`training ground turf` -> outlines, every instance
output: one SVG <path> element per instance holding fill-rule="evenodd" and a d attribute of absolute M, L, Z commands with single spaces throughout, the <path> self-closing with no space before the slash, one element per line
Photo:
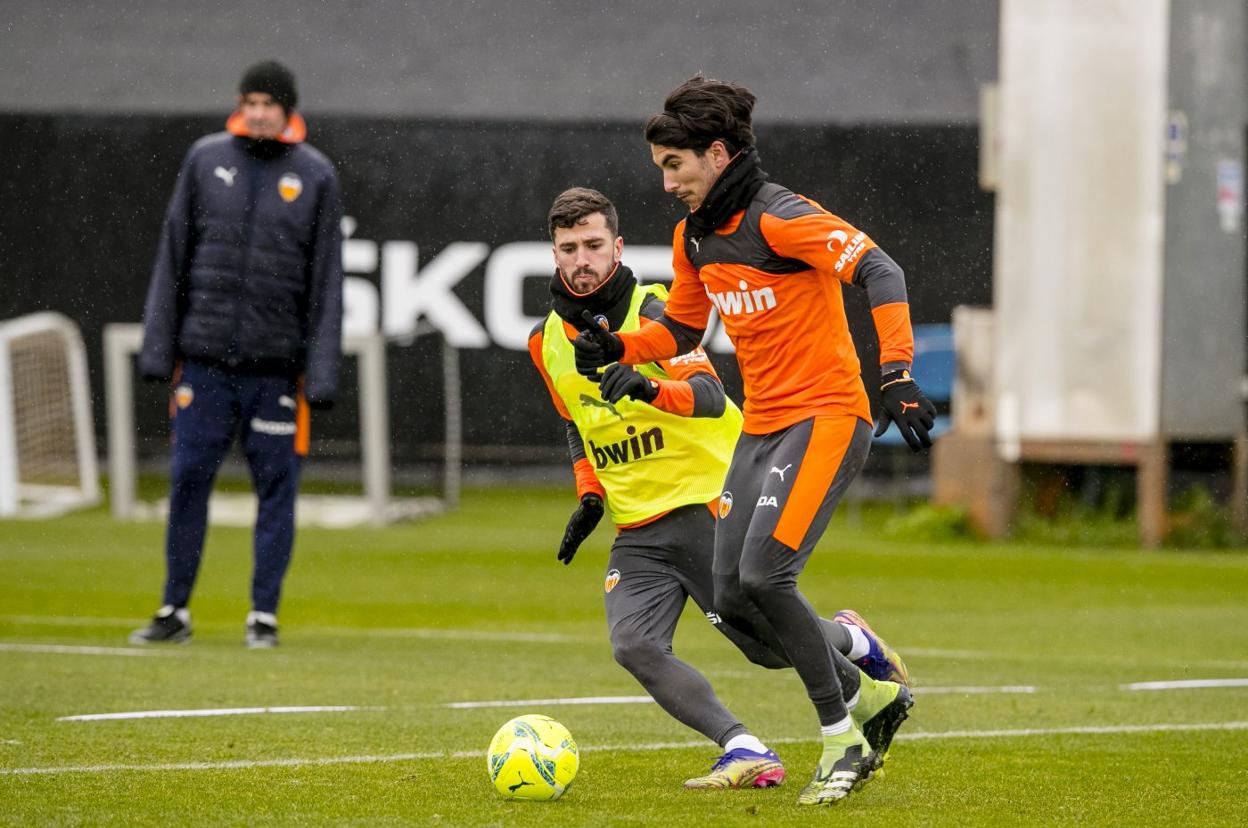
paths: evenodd
<path fill-rule="evenodd" d="M 818 756 L 816 721 L 793 672 L 768 672 L 746 662 L 691 609 L 676 638 L 676 652 L 705 672 L 728 705 L 779 752 L 791 775 L 780 789 L 688 793 L 680 783 L 709 769 L 717 748 L 646 703 L 559 705 L 557 699 L 641 696 L 640 687 L 611 660 L 600 596 L 610 531 L 601 527 L 567 568 L 554 555 L 573 498 L 566 491 L 469 492 L 459 513 L 393 529 L 301 530 L 281 615 L 282 647 L 270 652 L 242 648 L 251 540 L 245 530 L 213 528 L 194 603 L 195 638 L 189 645 L 148 651 L 128 647 L 125 636 L 156 608 L 162 571 L 160 525 L 113 523 L 101 510 L 49 522 L 0 522 L 0 823 L 16 825 L 705 825 L 764 825 L 1241 824 L 1248 799 L 1248 554 L 889 542 L 837 519 L 800 583 L 822 614 L 853 606 L 906 655 L 917 687 L 917 706 L 894 745 L 885 775 L 833 809 L 812 813 L 794 803 Z M 523 712 L 544 712 L 566 724 L 582 746 L 581 773 L 561 802 L 538 804 L 503 801 L 487 781 L 483 751 L 500 723 Z M 357 709 L 115 720 L 59 720 L 88 714 L 299 706 Z M 1135 683 L 1202 681 L 1216 685 L 1140 688 Z M 492 701 L 501 706 L 451 708 L 451 703 Z"/>

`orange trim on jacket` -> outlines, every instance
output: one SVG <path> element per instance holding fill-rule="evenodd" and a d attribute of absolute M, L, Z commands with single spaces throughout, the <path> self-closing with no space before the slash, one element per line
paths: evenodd
<path fill-rule="evenodd" d="M 282 143 L 291 144 L 297 144 L 306 140 L 307 134 L 306 122 L 298 112 L 292 111 L 282 132 L 277 136 L 276 140 Z M 226 129 L 230 134 L 241 137 L 255 138 L 247 128 L 241 111 L 236 111 L 227 118 Z"/>
<path fill-rule="evenodd" d="M 299 384 L 299 389 L 296 396 L 296 428 L 294 438 L 295 453 L 301 457 L 307 457 L 310 447 L 310 407 L 302 389 L 303 381 L 301 377 Z"/>

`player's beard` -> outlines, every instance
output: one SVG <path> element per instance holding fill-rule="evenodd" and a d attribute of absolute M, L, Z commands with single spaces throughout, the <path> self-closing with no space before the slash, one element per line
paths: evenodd
<path fill-rule="evenodd" d="M 586 268 L 577 271 L 568 279 L 569 283 L 574 291 L 578 294 L 584 295 L 592 292 L 598 288 L 604 280 L 601 274 L 591 268 Z M 586 277 L 591 277 L 593 281 L 587 281 L 583 285 L 579 280 Z"/>
<path fill-rule="evenodd" d="M 630 269 L 622 263 L 616 263 L 611 272 L 597 287 L 587 294 L 576 293 L 567 274 L 560 268 L 556 268 L 549 285 L 552 301 L 552 309 L 562 318 L 575 326 L 584 325 L 582 312 L 588 309 L 591 313 L 606 315 L 614 328 L 618 328 L 629 307 L 629 299 L 637 283 Z"/>

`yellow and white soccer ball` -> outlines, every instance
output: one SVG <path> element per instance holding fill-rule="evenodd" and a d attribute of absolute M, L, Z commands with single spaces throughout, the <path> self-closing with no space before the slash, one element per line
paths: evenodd
<path fill-rule="evenodd" d="M 499 794 L 511 799 L 544 801 L 558 799 L 572 782 L 579 768 L 579 753 L 575 740 L 563 725 L 544 715 L 530 714 L 511 719 L 501 727 L 491 741 L 487 756 L 488 773 Z"/>

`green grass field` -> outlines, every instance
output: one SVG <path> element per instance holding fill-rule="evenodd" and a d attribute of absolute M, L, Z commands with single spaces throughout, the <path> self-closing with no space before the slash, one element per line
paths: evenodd
<path fill-rule="evenodd" d="M 283 642 L 276 651 L 248 651 L 241 645 L 251 556 L 249 531 L 213 528 L 193 607 L 196 637 L 190 645 L 134 655 L 125 635 L 156 608 L 163 567 L 161 525 L 113 523 L 101 510 L 49 522 L 0 522 L 0 823 L 16 825 L 314 824 L 563 825 L 806 825 L 816 820 L 858 825 L 1241 824 L 1248 793 L 1248 685 L 1248 638 L 1248 554 L 886 541 L 837 519 L 801 581 L 805 593 L 826 616 L 845 605 L 858 609 L 908 657 L 919 703 L 894 746 L 886 773 L 840 806 L 811 813 L 793 802 L 818 757 L 816 720 L 794 674 L 754 668 L 691 609 L 677 634 L 676 652 L 706 672 L 728 705 L 781 753 L 791 777 L 781 789 L 711 793 L 682 791 L 683 779 L 705 772 L 718 750 L 650 704 L 529 704 L 455 710 L 448 703 L 641 695 L 640 687 L 611 659 L 602 614 L 601 587 L 610 532 L 601 527 L 569 568 L 555 563 L 555 549 L 573 500 L 566 491 L 469 491 L 461 512 L 421 523 L 379 530 L 301 531 L 281 613 Z M 566 724 L 583 747 L 580 775 L 561 802 L 534 804 L 503 801 L 487 782 L 483 751 L 498 725 L 523 712 L 545 712 Z M 61 717 L 100 713 L 286 706 L 354 706 L 352 711 L 61 722 Z M 1138 690 L 1131 683 L 1207 680 L 1223 686 Z"/>

